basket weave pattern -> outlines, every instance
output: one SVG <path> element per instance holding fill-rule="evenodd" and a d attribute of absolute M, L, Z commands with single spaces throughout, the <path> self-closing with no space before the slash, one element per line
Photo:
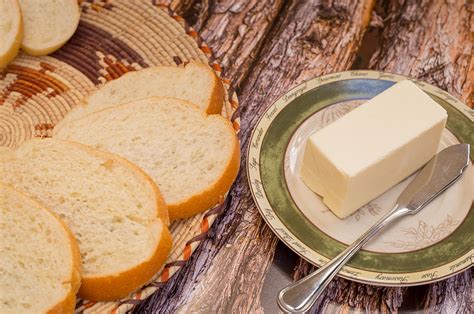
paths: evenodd
<path fill-rule="evenodd" d="M 53 128 L 66 114 L 71 108 L 81 103 L 85 97 L 104 83 L 117 78 L 125 73 L 156 65 L 173 65 L 180 66 L 192 60 L 208 63 L 219 76 L 222 70 L 217 63 L 211 62 L 211 50 L 199 37 L 196 31 L 187 25 L 182 17 L 171 12 L 168 7 L 158 4 L 154 1 L 130 1 L 126 0 L 104 1 L 79 1 L 82 10 L 80 24 L 75 34 L 67 44 L 51 55 L 42 57 L 31 57 L 22 53 L 5 69 L 0 72 L 0 146 L 16 147 L 29 138 L 50 136 Z M 220 204 L 206 212 L 187 219 L 174 222 L 170 227 L 173 237 L 174 247 L 164 269 L 147 285 L 127 298 L 114 302 L 93 302 L 85 300 L 78 300 L 76 312 L 100 312 L 123 313 L 154 292 L 186 263 L 195 249 L 204 238 L 215 219 L 223 210 L 224 196 L 222 196 Z M 229 82 L 223 79 L 224 86 L 227 93 L 222 115 L 231 120 L 237 133 L 239 129 L 239 120 L 235 115 L 238 104 L 236 96 L 228 94 Z"/>

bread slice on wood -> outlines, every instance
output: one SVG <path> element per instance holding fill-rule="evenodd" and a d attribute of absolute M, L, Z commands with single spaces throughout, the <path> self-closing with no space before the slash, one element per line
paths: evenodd
<path fill-rule="evenodd" d="M 73 313 L 75 305 L 76 295 L 80 285 L 80 276 L 81 262 L 76 241 L 69 229 L 58 216 L 43 206 L 10 187 L 0 184 L 0 313 L 44 313 L 48 312 L 65 313 Z"/>
<path fill-rule="evenodd" d="M 124 297 L 151 279 L 161 268 L 171 250 L 171 237 L 167 227 L 167 216 L 166 207 L 157 187 L 149 177 L 139 168 L 127 161 L 110 153 L 102 152 L 81 144 L 53 139 L 35 139 L 26 142 L 14 151 L 3 148 L 0 152 L 1 181 L 12 186 L 55 211 L 71 229 L 78 242 L 82 260 L 83 274 L 79 296 L 85 299 L 103 301 L 112 300 Z"/>
<path fill-rule="evenodd" d="M 24 29 L 24 35 L 21 47 L 26 53 L 36 56 L 48 54 L 58 49 L 66 43 L 72 36 L 76 30 L 80 19 L 80 11 L 77 0 L 19 0 L 23 17 Z"/>
<path fill-rule="evenodd" d="M 196 62 L 190 62 L 185 67 L 169 66 L 160 66 L 147 68 L 134 72 L 129 72 L 115 80 L 108 82 L 99 89 L 91 94 L 85 101 L 84 105 L 80 105 L 69 112 L 63 121 L 69 121 L 93 112 L 101 110 L 120 104 L 148 97 L 158 96 L 167 97 L 172 97 L 188 101 L 196 105 L 209 114 L 220 114 L 221 112 L 224 100 L 224 89 L 220 79 L 209 66 Z"/>
<path fill-rule="evenodd" d="M 207 115 L 201 110 L 189 102 L 173 98 L 161 98 L 153 97 L 111 107 L 59 125 L 53 131 L 53 137 L 80 142 L 102 150 L 106 150 L 122 156 L 136 164 L 149 174 L 158 185 L 167 203 L 171 219 L 186 218 L 203 211 L 218 203 L 219 197 L 226 193 L 237 176 L 240 160 L 239 143 L 231 123 L 220 115 Z"/>
<path fill-rule="evenodd" d="M 14 59 L 18 52 L 23 38 L 23 25 L 20 7 L 17 0 L 0 0 L 0 68 L 5 67 L 8 63 Z"/>

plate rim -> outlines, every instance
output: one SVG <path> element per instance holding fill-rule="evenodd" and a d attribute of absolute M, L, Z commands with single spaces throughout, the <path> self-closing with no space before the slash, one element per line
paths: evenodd
<path fill-rule="evenodd" d="M 320 266 L 330 260 L 322 254 L 313 250 L 291 232 L 274 212 L 266 213 L 256 195 L 258 188 L 254 186 L 253 179 L 258 179 L 261 190 L 260 194 L 266 201 L 272 212 L 273 210 L 266 196 L 266 192 L 261 181 L 261 166 L 252 165 L 252 153 L 258 152 L 258 161 L 263 139 L 274 119 L 270 119 L 269 125 L 261 132 L 257 130 L 270 110 L 275 109 L 277 104 L 283 102 L 283 106 L 273 113 L 273 117 L 277 116 L 292 100 L 320 86 L 339 81 L 358 79 L 369 79 L 396 82 L 406 79 L 411 80 L 423 89 L 446 101 L 451 107 L 472 122 L 474 118 L 474 110 L 466 106 L 459 100 L 440 88 L 405 75 L 373 70 L 352 70 L 332 73 L 310 79 L 297 85 L 277 98 L 260 116 L 250 134 L 248 145 L 246 165 L 247 178 L 252 196 L 261 216 L 275 235 L 293 251 L 312 264 Z M 467 269 L 472 266 L 473 249 L 454 260 L 439 266 L 420 271 L 401 273 L 377 272 L 346 266 L 342 270 L 338 275 L 344 278 L 367 284 L 383 286 L 412 286 L 436 282 L 450 277 Z M 453 271 L 444 271 L 443 275 L 425 280 L 411 278 L 406 282 L 395 280 L 387 280 L 375 279 L 375 275 L 400 276 L 421 273 L 437 272 L 440 268 L 450 268 L 460 263 L 464 263 L 465 265 Z M 257 140 L 260 144 L 255 145 L 256 132 L 259 132 Z M 368 278 L 363 274 L 371 274 L 372 278 Z M 288 235 L 292 236 L 293 243 L 288 239 Z M 275 222 L 276 219 L 278 226 L 274 226 Z M 357 275 L 362 273 L 362 278 Z M 299 250 L 302 246 L 304 251 Z M 252 172 L 252 167 L 256 173 Z M 308 87 L 311 82 L 312 86 Z"/>
<path fill-rule="evenodd" d="M 364 249 L 365 252 L 380 254 L 388 254 L 411 253 L 415 253 L 424 249 L 429 248 L 435 246 L 440 242 L 449 237 L 452 234 L 448 234 L 437 242 L 428 245 L 423 247 L 401 252 L 382 252 L 368 249 Z M 290 139 L 286 147 L 285 156 L 290 147 L 290 143 L 295 134 L 297 133 L 300 126 L 308 120 L 312 116 L 307 116 L 303 121 L 295 130 L 290 137 Z M 284 183 L 289 193 L 289 196 L 296 205 L 296 202 L 294 195 L 291 192 L 285 173 L 283 175 L 284 179 Z M 334 238 L 330 234 L 323 230 L 318 228 L 322 233 L 329 237 L 333 240 L 341 245 L 347 246 L 347 244 L 339 239 Z M 463 224 L 469 218 L 469 214 L 471 209 L 469 209 L 466 214 L 460 222 L 458 226 L 453 230 L 453 232 Z M 445 129 L 447 131 L 461 143 L 462 142 L 460 138 L 450 130 L 446 126 Z M 311 220 L 303 210 L 301 214 L 307 218 L 310 222 Z M 325 109 L 338 104 L 339 103 L 334 103 L 321 109 Z M 283 163 L 283 168 L 285 168 L 285 164 L 286 160 L 284 158 Z M 318 109 L 313 115 L 321 111 Z M 474 200 L 471 205 L 471 207 L 474 206 Z M 473 158 L 471 156 L 471 163 Z M 405 177 L 402 181 L 406 179 Z"/>

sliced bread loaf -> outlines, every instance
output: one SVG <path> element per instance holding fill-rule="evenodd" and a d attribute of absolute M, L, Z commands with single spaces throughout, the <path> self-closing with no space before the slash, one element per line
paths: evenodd
<path fill-rule="evenodd" d="M 113 300 L 125 296 L 145 283 L 161 268 L 171 249 L 171 237 L 167 227 L 167 214 L 166 207 L 157 187 L 145 173 L 133 164 L 115 155 L 99 151 L 81 144 L 53 139 L 35 139 L 26 142 L 15 151 L 4 149 L 0 150 L 1 181 L 12 186 L 55 211 L 71 229 L 78 242 L 83 266 L 82 285 L 79 292 L 80 297 L 91 300 Z"/>
<path fill-rule="evenodd" d="M 171 219 L 186 218 L 212 207 L 229 188 L 235 179 L 239 169 L 240 157 L 239 143 L 231 123 L 220 115 L 207 115 L 201 110 L 189 102 L 173 98 L 161 98 L 153 97 L 119 105 L 58 125 L 53 131 L 53 137 L 75 141 L 118 154 L 135 163 L 150 175 L 158 185 L 167 203 Z"/>
<path fill-rule="evenodd" d="M 51 0 L 47 1 L 41 0 L 19 0 L 23 16 L 24 30 L 24 35 L 21 47 L 25 52 L 31 55 L 45 55 L 58 49 L 68 41 L 72 36 L 77 28 L 80 18 L 80 12 L 77 0 Z"/>
<path fill-rule="evenodd" d="M 45 313 L 49 312 L 64 313 L 73 313 L 75 305 L 76 295 L 80 285 L 80 274 L 81 262 L 76 241 L 69 229 L 55 214 L 41 205 L 10 187 L 0 184 L 0 309 L 0 313 Z"/>
<path fill-rule="evenodd" d="M 0 0 L 0 68 L 5 67 L 10 61 L 14 59 L 18 52 L 23 38 L 23 25 L 20 7 L 17 0 Z"/>
<path fill-rule="evenodd" d="M 129 102 L 143 98 L 155 96 L 172 97 L 188 101 L 198 106 L 208 114 L 220 114 L 221 112 L 224 100 L 224 89 L 221 81 L 210 67 L 201 63 L 191 62 L 184 67 L 168 66 L 160 66 L 143 69 L 135 72 L 129 72 L 117 79 L 109 82 L 104 85 L 98 90 L 92 93 L 85 101 L 84 105 L 80 105 L 69 112 L 66 116 L 63 121 L 67 121 L 72 120 L 93 112 L 108 108 L 115 105 Z"/>

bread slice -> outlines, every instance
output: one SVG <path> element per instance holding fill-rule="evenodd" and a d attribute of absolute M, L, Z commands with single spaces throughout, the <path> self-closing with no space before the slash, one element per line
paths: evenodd
<path fill-rule="evenodd" d="M 47 1 L 41 0 L 19 0 L 23 17 L 24 29 L 24 36 L 21 45 L 22 50 L 31 55 L 37 56 L 48 54 L 58 49 L 62 46 L 71 38 L 78 26 L 80 18 L 80 12 L 77 0 L 51 0 Z"/>
<path fill-rule="evenodd" d="M 53 137 L 75 141 L 118 154 L 137 164 L 155 180 L 164 196 L 172 220 L 189 217 L 210 208 L 218 202 L 219 198 L 227 192 L 235 179 L 238 172 L 240 159 L 239 143 L 231 123 L 220 115 L 207 115 L 201 110 L 189 102 L 173 98 L 163 98 L 153 97 L 115 106 L 60 125 L 53 130 Z"/>
<path fill-rule="evenodd" d="M 143 69 L 135 72 L 129 72 L 117 79 L 109 82 L 104 85 L 98 90 L 94 92 L 85 100 L 85 104 L 76 107 L 67 114 L 64 121 L 72 120 L 99 110 L 140 99 L 155 96 L 172 97 L 188 101 L 198 106 L 208 114 L 220 114 L 221 112 L 224 100 L 224 89 L 221 81 L 210 67 L 201 63 L 195 62 L 190 62 L 185 67 L 167 66 L 160 66 Z"/>
<path fill-rule="evenodd" d="M 69 229 L 59 217 L 43 206 L 10 187 L 0 184 L 0 309 L 0 313 L 44 313 L 48 312 L 67 313 L 73 313 L 75 306 L 76 294 L 79 289 L 81 262 L 76 241 Z"/>
<path fill-rule="evenodd" d="M 0 68 L 5 67 L 9 62 L 13 60 L 18 53 L 23 36 L 23 25 L 20 7 L 17 0 L 0 0 L 0 64 Z"/>
<path fill-rule="evenodd" d="M 171 249 L 171 237 L 167 227 L 167 216 L 166 207 L 157 187 L 149 177 L 137 167 L 124 159 L 109 153 L 99 151 L 81 144 L 53 139 L 35 139 L 26 142 L 15 151 L 3 149 L 0 153 L 1 181 L 12 186 L 55 211 L 71 229 L 78 242 L 82 260 L 83 274 L 79 297 L 91 300 L 106 301 L 124 297 L 148 281 L 163 265 Z"/>

